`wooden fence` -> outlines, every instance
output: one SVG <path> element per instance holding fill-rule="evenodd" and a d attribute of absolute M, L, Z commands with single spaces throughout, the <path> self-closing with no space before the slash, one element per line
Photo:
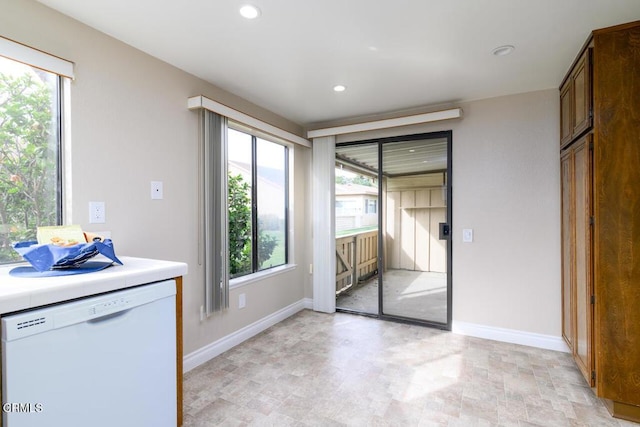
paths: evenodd
<path fill-rule="evenodd" d="M 377 274 L 378 267 L 377 263 L 378 255 L 378 230 L 373 230 L 344 236 L 336 239 L 336 296 L 346 291 L 357 285 L 359 281 L 363 281 Z"/>

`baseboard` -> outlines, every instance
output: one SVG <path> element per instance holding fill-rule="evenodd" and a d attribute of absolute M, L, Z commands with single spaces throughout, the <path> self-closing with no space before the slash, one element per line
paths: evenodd
<path fill-rule="evenodd" d="M 185 356 L 183 360 L 183 369 L 185 373 L 210 360 L 241 343 L 304 309 L 313 309 L 313 298 L 304 298 L 245 327 L 195 351 Z M 463 322 L 453 321 L 452 332 L 457 334 L 492 340 L 529 346 L 539 348 L 564 352 L 570 352 L 569 348 L 561 337 L 521 331 Z"/>
<path fill-rule="evenodd" d="M 183 372 L 187 372 L 208 361 L 276 324 L 304 309 L 312 306 L 312 300 L 305 298 L 265 317 L 239 330 L 184 356 L 183 361 Z M 307 300 L 311 301 L 310 306 Z"/>
<path fill-rule="evenodd" d="M 313 310 L 313 298 L 304 298 L 303 300 L 304 308 L 307 309 Z"/>
<path fill-rule="evenodd" d="M 507 329 L 476 324 L 453 321 L 452 332 L 458 334 L 504 342 L 563 352 L 571 352 L 567 345 L 561 337 L 534 333 L 517 330 Z"/>

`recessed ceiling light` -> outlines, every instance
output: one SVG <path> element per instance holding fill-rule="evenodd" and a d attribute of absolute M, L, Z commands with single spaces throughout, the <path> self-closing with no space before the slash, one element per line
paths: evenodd
<path fill-rule="evenodd" d="M 260 16 L 261 12 L 260 9 L 255 6 L 248 4 L 242 6 L 239 11 L 241 15 L 242 16 L 247 19 L 254 19 Z"/>
<path fill-rule="evenodd" d="M 500 46 L 492 50 L 493 55 L 498 56 L 505 56 L 510 54 L 514 51 L 515 47 L 511 45 L 503 45 L 505 46 Z"/>
<path fill-rule="evenodd" d="M 333 87 L 333 90 L 336 92 L 342 92 L 346 90 L 346 86 L 342 85 L 337 85 Z"/>
<path fill-rule="evenodd" d="M 410 149 L 409 152 L 413 153 L 414 151 L 415 153 L 415 149 Z"/>

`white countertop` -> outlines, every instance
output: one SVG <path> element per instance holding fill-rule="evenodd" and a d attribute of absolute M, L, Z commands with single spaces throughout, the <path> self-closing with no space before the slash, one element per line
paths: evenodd
<path fill-rule="evenodd" d="M 12 277 L 8 272 L 17 265 L 0 267 L 0 314 L 12 312 L 111 291 L 182 276 L 187 273 L 187 263 L 128 257 L 119 257 L 123 265 L 115 264 L 103 270 L 85 274 L 36 278 Z"/>

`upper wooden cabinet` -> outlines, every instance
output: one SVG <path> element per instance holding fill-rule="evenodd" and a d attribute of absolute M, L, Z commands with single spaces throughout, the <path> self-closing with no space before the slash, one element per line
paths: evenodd
<path fill-rule="evenodd" d="M 581 135 L 592 126 L 592 113 L 593 109 L 592 86 L 591 71 L 592 63 L 591 59 L 592 49 L 590 43 L 584 50 L 581 55 L 574 64 L 571 71 L 566 77 L 560 89 L 561 134 L 560 141 L 561 147 L 564 147 L 577 137 Z"/>
<path fill-rule="evenodd" d="M 560 125 L 562 205 L 562 274 L 563 334 L 583 375 L 614 416 L 640 422 L 640 68 L 640 21 L 594 31 L 560 86 Z"/>
<path fill-rule="evenodd" d="M 568 78 L 560 89 L 560 142 L 561 148 L 571 142 L 573 134 L 573 128 L 571 116 L 572 106 L 572 81 L 570 77 Z"/>

